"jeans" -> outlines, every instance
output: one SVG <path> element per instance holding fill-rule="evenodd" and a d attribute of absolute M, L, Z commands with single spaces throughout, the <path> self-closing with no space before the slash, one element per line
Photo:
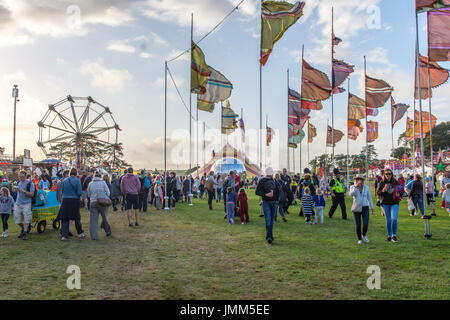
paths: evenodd
<path fill-rule="evenodd" d="M 416 208 L 418 207 L 420 209 L 422 217 L 425 214 L 424 211 L 423 195 L 421 194 L 414 194 L 412 198 L 414 204 Z"/>
<path fill-rule="evenodd" d="M 280 201 L 278 205 L 278 209 L 279 213 L 282 218 L 285 218 L 285 202 L 287 201 Z M 275 217 L 275 223 L 277 220 L 277 214 Z"/>
<path fill-rule="evenodd" d="M 144 192 L 146 193 L 140 193 L 139 196 L 139 211 L 147 212 L 147 207 L 148 199 L 147 201 L 148 196 L 148 192 Z"/>
<path fill-rule="evenodd" d="M 219 202 L 220 204 L 222 193 L 222 188 L 218 188 L 216 189 L 217 191 L 217 202 Z"/>
<path fill-rule="evenodd" d="M 228 224 L 232 224 L 234 223 L 235 209 L 235 204 L 232 202 L 227 202 L 226 205 L 226 209 L 228 220 Z"/>
<path fill-rule="evenodd" d="M 363 224 L 362 235 L 364 236 L 367 234 L 369 222 L 369 207 L 367 206 L 363 206 L 361 212 L 353 212 L 355 220 L 356 226 L 356 232 L 358 239 L 358 240 L 362 240 L 361 233 L 361 217 L 362 219 L 362 226 Z"/>
<path fill-rule="evenodd" d="M 389 237 L 396 236 L 397 232 L 397 220 L 398 218 L 399 204 L 391 205 L 382 204 L 384 211 L 386 222 L 387 232 Z"/>
<path fill-rule="evenodd" d="M 69 232 L 70 220 L 63 220 L 61 224 L 61 233 L 62 237 L 67 238 L 68 238 L 69 234 Z M 83 231 L 82 227 L 81 220 L 76 219 L 75 221 L 75 225 L 77 232 L 78 236 L 79 235 L 85 232 Z"/>
<path fill-rule="evenodd" d="M 8 220 L 10 216 L 10 214 L 1 214 L 1 218 L 3 226 L 3 231 L 9 230 L 8 229 Z"/>
<path fill-rule="evenodd" d="M 208 205 L 211 210 L 212 208 L 212 202 L 215 196 L 214 195 L 214 190 L 212 191 L 207 190 L 208 194 Z"/>
<path fill-rule="evenodd" d="M 324 207 L 315 207 L 316 210 L 315 215 L 315 220 L 316 224 L 318 221 L 318 217 L 320 214 L 321 224 L 325 223 L 324 222 L 324 218 L 323 215 Z"/>
<path fill-rule="evenodd" d="M 273 226 L 274 222 L 277 212 L 278 206 L 278 202 L 274 201 L 262 201 L 262 206 L 265 218 L 266 228 L 266 240 L 270 240 L 269 239 L 273 241 Z"/>
<path fill-rule="evenodd" d="M 105 231 L 107 235 L 111 233 L 111 229 L 107 219 L 108 207 L 102 206 L 100 205 L 96 202 L 92 202 L 90 208 L 90 236 L 92 240 L 97 240 L 98 238 L 98 219 L 99 213 L 102 217 L 102 221 L 101 226 Z"/>

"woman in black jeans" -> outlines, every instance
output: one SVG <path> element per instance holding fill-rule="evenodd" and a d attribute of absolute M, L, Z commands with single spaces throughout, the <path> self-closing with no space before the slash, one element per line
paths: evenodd
<path fill-rule="evenodd" d="M 423 184 L 421 176 L 419 174 L 415 174 L 415 179 L 412 183 L 411 189 L 410 196 L 416 208 L 419 207 L 421 213 L 422 219 L 424 215 L 424 202 L 423 204 L 424 199 L 424 195 Z"/>

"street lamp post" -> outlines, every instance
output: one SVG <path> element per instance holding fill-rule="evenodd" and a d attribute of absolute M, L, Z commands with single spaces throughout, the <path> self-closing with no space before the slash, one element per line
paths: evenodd
<path fill-rule="evenodd" d="M 16 132 L 16 107 L 18 100 L 19 102 L 18 98 L 19 94 L 18 85 L 14 85 L 12 91 L 12 96 L 14 99 L 14 117 L 13 136 L 13 161 L 15 161 L 15 150 Z"/>

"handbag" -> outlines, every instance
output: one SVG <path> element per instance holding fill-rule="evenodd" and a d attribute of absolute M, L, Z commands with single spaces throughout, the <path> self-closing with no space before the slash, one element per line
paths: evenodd
<path fill-rule="evenodd" d="M 112 201 L 108 198 L 97 198 L 97 203 L 101 206 L 108 207 L 112 205 Z"/>

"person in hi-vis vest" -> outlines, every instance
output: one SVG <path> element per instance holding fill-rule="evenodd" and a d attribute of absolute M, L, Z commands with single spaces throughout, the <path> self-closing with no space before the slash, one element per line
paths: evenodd
<path fill-rule="evenodd" d="M 340 171 L 336 167 L 333 172 L 335 177 L 330 181 L 330 185 L 332 200 L 332 206 L 328 214 L 331 219 L 338 205 L 341 207 L 342 219 L 347 220 L 346 208 L 345 201 L 345 183 L 344 179 L 340 175 Z"/>

